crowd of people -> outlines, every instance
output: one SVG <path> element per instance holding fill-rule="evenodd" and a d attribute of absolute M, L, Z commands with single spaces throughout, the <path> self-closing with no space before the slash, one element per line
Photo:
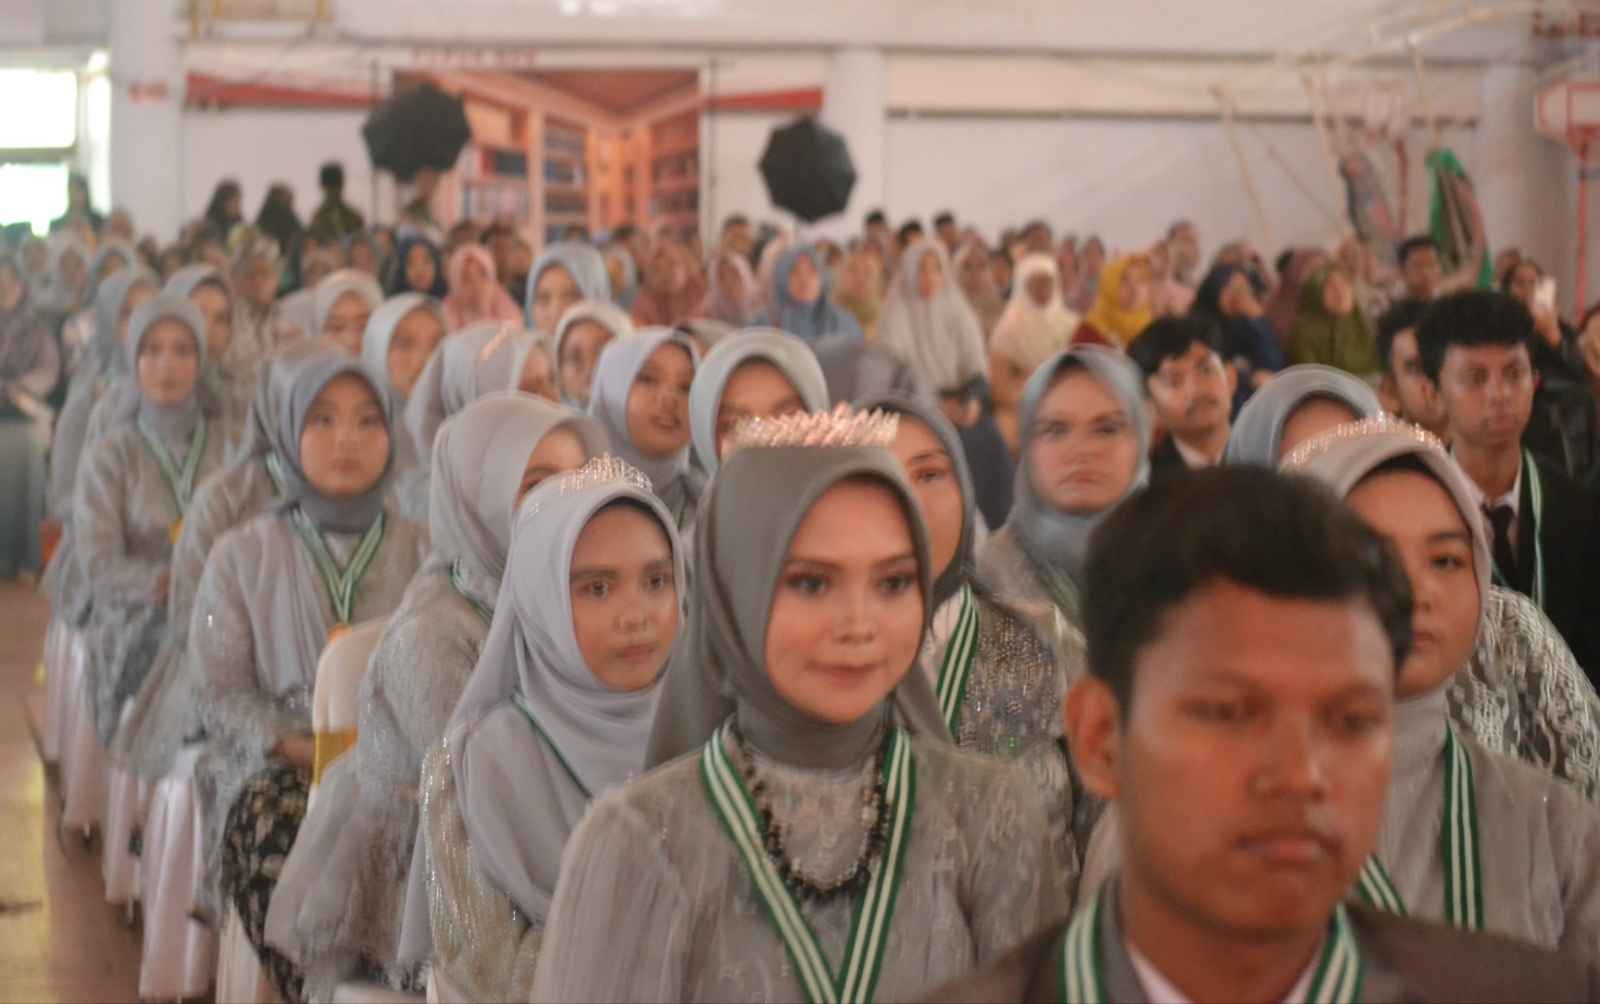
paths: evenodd
<path fill-rule="evenodd" d="M 53 609 L 44 655 L 53 693 L 90 723 L 87 749 L 151 789 L 176 777 L 192 785 L 198 822 L 192 922 L 238 925 L 282 1000 L 328 1000 L 348 980 L 454 1000 L 1593 1000 L 1600 991 L 1600 528 L 1600 304 L 1573 326 L 1558 317 L 1538 263 L 1503 250 L 1493 288 L 1424 235 L 1390 248 L 1220 246 L 1207 262 L 1190 221 L 1129 252 L 1034 221 L 989 240 L 948 213 L 895 228 L 877 211 L 850 241 L 816 241 L 732 215 L 712 239 L 629 226 L 534 247 L 509 220 L 438 227 L 422 199 L 393 227 L 366 225 L 331 163 L 309 226 L 277 185 L 251 224 L 230 181 L 172 246 L 136 239 L 129 213 L 94 214 L 81 191 L 48 240 L 19 234 L 0 260 L 0 577 L 38 575 Z M 320 668 L 359 643 L 367 653 L 353 736 L 312 731 Z M 147 796 L 122 830 L 62 739 L 63 823 L 138 846 Z M 142 889 L 169 859 L 144 841 Z"/>

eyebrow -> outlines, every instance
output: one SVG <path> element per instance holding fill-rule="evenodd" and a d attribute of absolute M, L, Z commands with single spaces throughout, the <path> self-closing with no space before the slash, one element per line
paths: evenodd
<path fill-rule="evenodd" d="M 785 569 L 794 565 L 811 566 L 832 571 L 837 571 L 843 568 L 843 564 L 825 559 L 797 555 L 787 559 L 784 564 Z M 915 561 L 915 555 L 910 551 L 905 551 L 885 558 L 879 559 L 873 563 L 873 569 L 879 569 L 907 561 Z"/>
<path fill-rule="evenodd" d="M 1466 530 L 1451 530 L 1449 531 L 1441 531 L 1429 534 L 1426 539 L 1428 543 L 1447 543 L 1451 542 L 1462 543 L 1470 546 L 1473 542 L 1473 536 Z"/>
<path fill-rule="evenodd" d="M 953 459 L 948 451 L 941 448 L 937 448 L 919 453 L 914 455 L 908 459 L 907 465 L 933 460 L 942 460 L 949 461 Z"/>

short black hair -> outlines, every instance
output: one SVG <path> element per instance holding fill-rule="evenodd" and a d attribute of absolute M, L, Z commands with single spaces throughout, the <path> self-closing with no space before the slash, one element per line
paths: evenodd
<path fill-rule="evenodd" d="M 1089 671 L 1114 691 L 1125 717 L 1130 709 L 1139 652 L 1160 637 L 1167 614 L 1213 582 L 1224 581 L 1277 598 L 1364 603 L 1376 614 L 1388 639 L 1397 675 L 1412 647 L 1413 596 L 1404 566 L 1390 544 L 1321 483 L 1308 477 L 1253 467 L 1215 467 L 1192 472 L 1188 477 L 1159 482 L 1122 503 L 1092 534 L 1083 580 L 1095 585 L 1084 594 L 1083 613 Z"/>
<path fill-rule="evenodd" d="M 920 221 L 912 220 L 901 225 L 896 234 L 896 241 L 898 246 L 903 249 L 907 246 L 913 236 L 920 236 L 924 234 L 924 230 Z"/>
<path fill-rule="evenodd" d="M 948 210 L 942 210 L 933 217 L 933 224 L 936 228 L 948 224 L 954 225 L 956 221 L 953 213 Z"/>
<path fill-rule="evenodd" d="M 722 227 L 722 232 L 725 233 L 736 226 L 745 226 L 749 225 L 750 221 L 746 215 L 736 212 L 726 217 L 723 222 Z"/>
<path fill-rule="evenodd" d="M 1198 315 L 1160 317 L 1145 327 L 1127 346 L 1126 353 L 1147 379 L 1155 375 L 1165 360 L 1182 356 L 1197 342 L 1221 355 L 1222 349 L 1222 336 L 1219 328 L 1210 318 Z"/>
<path fill-rule="evenodd" d="M 319 171 L 319 186 L 325 189 L 342 190 L 345 180 L 344 169 L 338 161 L 330 161 L 323 164 Z"/>
<path fill-rule="evenodd" d="M 882 209 L 874 209 L 867 213 L 865 219 L 865 225 L 869 227 L 880 224 L 887 225 L 887 217 Z"/>
<path fill-rule="evenodd" d="M 1429 306 L 1427 301 L 1411 298 L 1403 298 L 1393 303 L 1378 319 L 1376 345 L 1383 370 L 1393 375 L 1391 360 L 1393 345 L 1399 334 L 1409 329 L 1416 329 Z"/>
<path fill-rule="evenodd" d="M 613 230 L 612 237 L 615 242 L 624 243 L 632 239 L 637 233 L 637 227 L 632 224 L 625 223 L 618 226 Z"/>
<path fill-rule="evenodd" d="M 1290 264 L 1295 253 L 1295 248 L 1290 247 L 1283 250 L 1274 260 L 1274 272 L 1280 276 L 1284 275 Z"/>
<path fill-rule="evenodd" d="M 1505 293 L 1482 290 L 1467 290 L 1450 294 L 1432 302 L 1417 323 L 1416 334 L 1422 366 L 1429 379 L 1438 384 L 1446 354 L 1450 346 L 1471 347 L 1493 345 L 1506 347 L 1525 346 L 1531 357 L 1535 334 L 1535 323 L 1531 313 L 1522 303 Z"/>
<path fill-rule="evenodd" d="M 1398 263 L 1403 267 L 1412 254 L 1422 249 L 1431 249 L 1437 253 L 1439 252 L 1439 246 L 1432 236 L 1425 234 L 1417 234 L 1407 238 L 1398 245 L 1396 251 Z"/>

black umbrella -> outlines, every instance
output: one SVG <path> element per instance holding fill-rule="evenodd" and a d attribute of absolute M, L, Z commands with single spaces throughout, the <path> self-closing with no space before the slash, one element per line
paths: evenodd
<path fill-rule="evenodd" d="M 375 108 L 363 125 L 362 134 L 374 166 L 387 170 L 403 181 L 410 181 L 424 168 L 446 171 L 454 167 L 462 149 L 471 136 L 462 100 L 446 93 L 431 82 L 425 82 L 396 94 Z"/>
<path fill-rule="evenodd" d="M 856 179 L 856 172 L 843 137 L 808 116 L 772 132 L 759 165 L 772 202 L 809 223 L 845 210 Z"/>

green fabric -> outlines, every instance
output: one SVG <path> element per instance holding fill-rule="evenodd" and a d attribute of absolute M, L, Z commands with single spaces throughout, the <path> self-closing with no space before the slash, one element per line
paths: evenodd
<path fill-rule="evenodd" d="M 1451 183 L 1456 179 L 1470 188 L 1471 184 L 1464 167 L 1454 153 L 1449 148 L 1439 148 L 1428 155 L 1426 162 L 1432 182 L 1429 215 L 1429 232 L 1439 247 L 1442 267 L 1447 275 L 1459 269 L 1471 241 L 1471 233 L 1465 228 L 1463 217 L 1470 207 L 1459 205 Z M 1477 282 L 1479 288 L 1492 290 L 1494 283 L 1492 259 L 1487 245 L 1482 253 Z"/>
<path fill-rule="evenodd" d="M 1324 266 L 1312 274 L 1303 285 L 1298 313 L 1290 331 L 1290 361 L 1294 364 L 1316 363 L 1333 367 L 1363 378 L 1382 371 L 1374 338 L 1359 305 L 1343 316 L 1334 316 L 1324 307 L 1323 292 L 1331 267 Z"/>

